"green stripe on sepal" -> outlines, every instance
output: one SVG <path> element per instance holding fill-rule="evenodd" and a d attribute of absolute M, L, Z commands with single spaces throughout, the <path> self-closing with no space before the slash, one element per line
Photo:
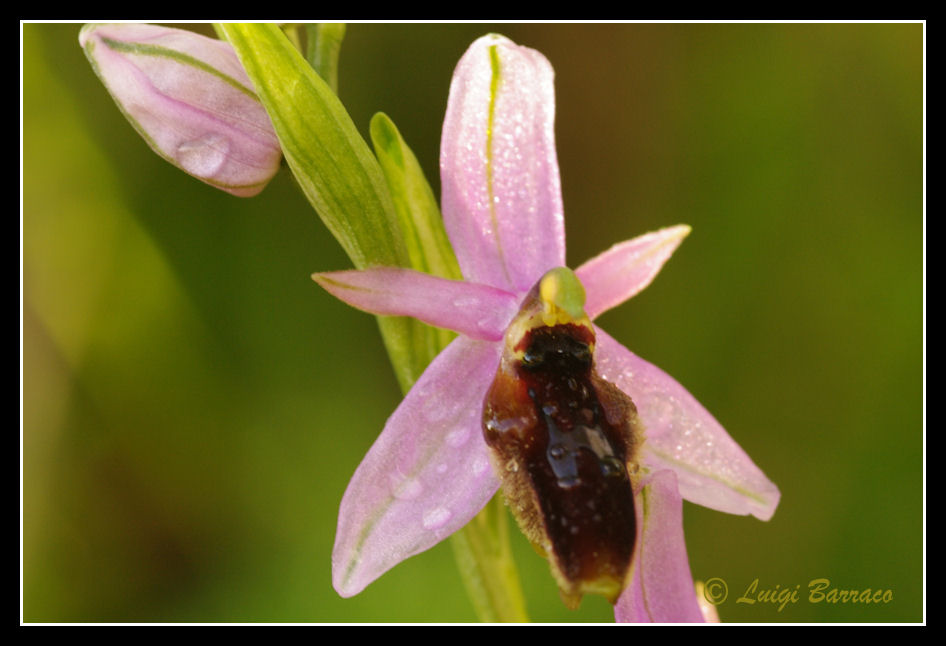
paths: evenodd
<path fill-rule="evenodd" d="M 247 87 L 239 81 L 202 61 L 187 54 L 166 47 L 150 44 L 125 42 L 102 36 L 102 42 L 114 51 L 141 56 L 148 56 L 156 58 L 166 58 L 188 66 L 194 67 L 218 78 L 253 99 L 257 98 L 252 89 Z"/>

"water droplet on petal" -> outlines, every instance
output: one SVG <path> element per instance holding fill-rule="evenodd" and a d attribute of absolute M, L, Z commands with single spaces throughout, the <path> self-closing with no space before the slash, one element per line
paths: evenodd
<path fill-rule="evenodd" d="M 466 296 L 462 296 L 454 299 L 453 304 L 456 308 L 464 309 L 476 306 L 479 302 L 477 298 L 473 297 Z"/>
<path fill-rule="evenodd" d="M 476 326 L 478 330 L 485 333 L 488 332 L 494 332 L 497 327 L 497 324 L 493 316 L 487 316 L 476 321 Z"/>
<path fill-rule="evenodd" d="M 446 524 L 453 514 L 444 507 L 436 507 L 424 513 L 422 520 L 422 526 L 426 529 L 431 530 L 439 528 Z"/>
<path fill-rule="evenodd" d="M 575 475 L 568 475 L 557 479 L 557 483 L 560 488 L 566 489 L 570 489 L 578 485 L 582 482 L 581 478 Z"/>
<path fill-rule="evenodd" d="M 433 397 L 429 399 L 424 407 L 424 415 L 427 421 L 433 423 L 437 423 L 447 418 L 449 414 L 449 410 L 446 404 L 440 399 L 436 397 Z"/>
<path fill-rule="evenodd" d="M 601 473 L 606 477 L 622 477 L 625 471 L 625 468 L 622 462 L 615 456 L 606 456 L 600 459 L 600 463 Z"/>
<path fill-rule="evenodd" d="M 447 444 L 453 447 L 459 447 L 466 443 L 471 434 L 470 431 L 470 427 L 466 426 L 461 426 L 454 429 L 447 434 L 446 439 Z"/>
<path fill-rule="evenodd" d="M 176 152 L 177 160 L 183 170 L 195 176 L 205 178 L 214 176 L 223 166 L 230 150 L 230 141 L 225 137 L 216 133 L 210 133 L 197 139 L 185 142 L 179 145 Z"/>
<path fill-rule="evenodd" d="M 397 485 L 394 491 L 395 498 L 402 500 L 411 500 L 417 498 L 423 490 L 422 484 L 416 479 L 411 478 L 409 479 L 405 479 Z"/>
<path fill-rule="evenodd" d="M 486 471 L 489 466 L 489 462 L 487 458 L 483 456 L 478 456 L 473 462 L 471 466 L 472 471 L 475 476 L 482 475 Z"/>

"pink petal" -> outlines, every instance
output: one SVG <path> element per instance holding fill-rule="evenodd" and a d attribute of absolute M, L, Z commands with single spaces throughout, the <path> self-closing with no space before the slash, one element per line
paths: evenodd
<path fill-rule="evenodd" d="M 424 551 L 464 526 L 488 501 L 500 486 L 488 460 L 488 450 L 481 434 L 482 402 L 499 362 L 502 345 L 458 337 L 430 365 L 387 422 L 384 429 L 356 471 L 342 500 L 333 558 L 333 584 L 341 596 L 352 596 L 403 559 Z"/>
<path fill-rule="evenodd" d="M 516 45 L 502 36 L 491 34 L 475 41 L 460 61 L 453 76 L 443 132 L 441 152 L 442 208 L 446 227 L 465 279 L 525 293 L 546 270 L 564 264 L 565 249 L 562 199 L 554 139 L 554 104 L 553 69 L 539 52 Z"/>
<path fill-rule="evenodd" d="M 496 288 L 478 284 L 444 279 L 408 269 L 388 267 L 379 267 L 366 270 L 317 273 L 311 277 L 328 292 L 348 304 L 373 314 L 414 317 L 434 326 L 450 329 L 473 338 L 494 341 L 502 339 L 507 325 L 518 309 L 518 297 Z"/>
<path fill-rule="evenodd" d="M 648 286 L 678 246 L 691 230 L 689 226 L 681 225 L 655 231 L 615 245 L 608 250 L 588 261 L 575 271 L 587 293 L 585 311 L 592 320 L 602 313 L 626 301 Z"/>
<path fill-rule="evenodd" d="M 643 508 L 639 515 L 642 520 L 641 540 L 632 581 L 615 606 L 615 619 L 620 622 L 702 623 L 704 619 L 697 601 L 687 555 L 683 530 L 682 499 L 678 491 L 676 477 L 672 471 L 665 470 L 655 473 L 645 485 L 640 496 Z"/>
<path fill-rule="evenodd" d="M 646 439 L 643 456 L 645 464 L 653 471 L 669 469 L 676 473 L 681 494 L 689 501 L 711 508 L 735 514 L 751 514 L 762 520 L 771 519 L 780 497 L 779 490 L 761 471 L 715 419 L 676 381 L 658 368 L 636 356 L 597 327 L 596 365 L 601 375 L 614 383 L 634 400 L 645 427 Z"/>

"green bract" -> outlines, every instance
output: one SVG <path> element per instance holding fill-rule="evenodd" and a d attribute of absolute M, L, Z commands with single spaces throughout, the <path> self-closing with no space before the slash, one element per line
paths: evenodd
<path fill-rule="evenodd" d="M 267 24 L 227 24 L 219 27 L 236 51 L 271 119 L 289 165 L 305 195 L 358 269 L 378 265 L 412 267 L 410 256 L 404 242 L 405 236 L 381 168 L 336 95 L 276 25 Z M 406 390 L 436 354 L 434 330 L 404 318 L 379 317 L 379 325 L 401 387 Z"/>

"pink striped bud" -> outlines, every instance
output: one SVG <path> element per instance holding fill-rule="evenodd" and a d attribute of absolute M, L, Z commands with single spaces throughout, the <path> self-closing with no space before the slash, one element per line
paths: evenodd
<path fill-rule="evenodd" d="M 231 46 L 227 43 L 187 31 L 144 24 L 89 24 L 80 31 L 79 41 L 95 71 L 130 122 L 156 153 L 198 179 L 237 196 L 248 197 L 258 194 L 279 169 L 281 148 L 269 118 Z"/>

